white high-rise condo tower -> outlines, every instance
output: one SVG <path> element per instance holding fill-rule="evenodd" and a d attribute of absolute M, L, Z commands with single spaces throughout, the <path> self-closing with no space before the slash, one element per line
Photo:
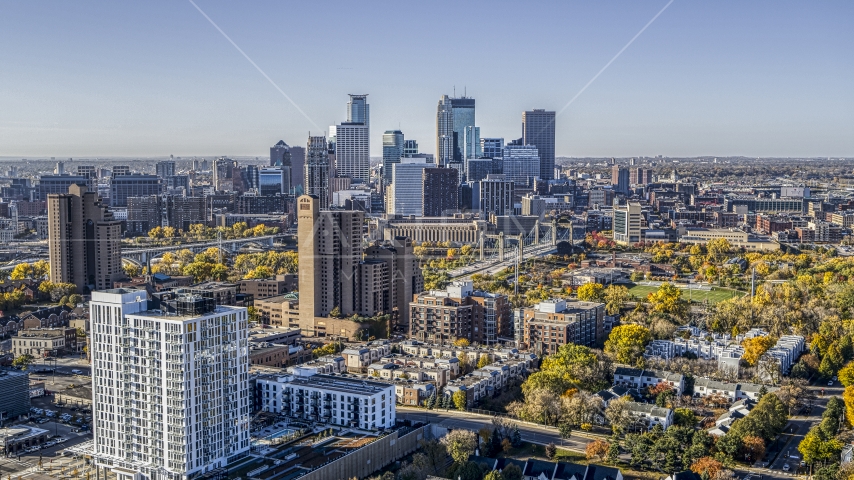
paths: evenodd
<path fill-rule="evenodd" d="M 217 306 L 213 300 L 192 292 L 165 293 L 150 304 L 145 290 L 112 289 L 92 292 L 91 313 L 92 396 L 94 455 L 97 467 L 111 470 L 119 479 L 184 480 L 224 467 L 249 451 L 250 406 L 248 375 L 248 320 L 246 307 Z"/>

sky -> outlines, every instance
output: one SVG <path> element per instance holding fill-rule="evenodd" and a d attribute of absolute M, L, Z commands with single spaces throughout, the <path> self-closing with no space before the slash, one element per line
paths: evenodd
<path fill-rule="evenodd" d="M 669 1 L 663 0 L 582 2 L 490 1 L 451 2 L 251 1 L 194 0 L 200 9 L 257 65 L 257 69 L 187 0 L 133 2 L 0 0 L 0 156 L 49 157 L 236 155 L 266 156 L 279 138 L 294 146 L 346 119 L 347 93 L 369 94 L 372 155 L 380 156 L 382 131 L 399 128 L 427 154 L 435 151 L 436 109 L 440 96 L 466 93 L 477 101 L 476 121 L 483 137 L 520 138 L 522 111 L 537 108 L 559 111 L 577 97 L 556 119 L 557 156 L 854 156 L 854 3 L 850 1 L 718 1 L 674 0 L 586 89 L 582 90 Z"/>

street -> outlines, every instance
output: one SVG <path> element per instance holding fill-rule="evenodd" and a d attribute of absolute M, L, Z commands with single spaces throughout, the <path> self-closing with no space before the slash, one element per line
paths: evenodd
<path fill-rule="evenodd" d="M 397 406 L 398 418 L 414 421 L 425 421 L 449 428 L 477 431 L 484 427 L 493 429 L 492 417 L 453 410 L 448 411 L 440 410 L 429 410 Z M 561 448 L 583 452 L 587 444 L 594 441 L 573 431 L 570 439 L 562 439 L 554 428 L 543 427 L 521 422 L 513 422 L 517 423 L 523 441 L 544 445 L 553 443 Z"/>
<path fill-rule="evenodd" d="M 754 468 L 742 470 L 741 473 L 761 474 L 763 478 L 778 479 L 784 479 L 796 476 L 809 474 L 809 467 L 800 468 L 802 456 L 797 448 L 811 427 L 819 423 L 829 398 L 833 396 L 841 396 L 844 389 L 839 382 L 834 382 L 834 386 L 828 386 L 825 381 L 813 380 L 810 385 L 811 390 L 817 395 L 810 413 L 806 415 L 795 415 L 791 417 L 783 433 L 778 437 L 779 447 L 779 454 L 773 460 L 767 468 Z M 785 464 L 789 464 L 790 472 L 782 471 Z M 820 395 L 822 389 L 824 389 L 824 395 Z M 769 447 L 769 456 L 773 448 Z"/>

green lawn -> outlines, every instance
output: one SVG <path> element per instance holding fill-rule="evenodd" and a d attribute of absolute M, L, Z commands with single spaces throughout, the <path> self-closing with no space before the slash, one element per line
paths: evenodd
<path fill-rule="evenodd" d="M 682 289 L 683 293 L 683 298 L 689 298 L 694 302 L 701 303 L 707 300 L 712 304 L 735 297 L 739 297 L 745 295 L 745 293 L 731 290 L 714 287 L 711 291 L 705 290 L 698 290 L 694 289 L 689 292 L 687 289 Z M 631 294 L 639 298 L 646 298 L 648 294 L 656 291 L 658 287 L 639 285 L 635 285 L 628 289 Z"/>

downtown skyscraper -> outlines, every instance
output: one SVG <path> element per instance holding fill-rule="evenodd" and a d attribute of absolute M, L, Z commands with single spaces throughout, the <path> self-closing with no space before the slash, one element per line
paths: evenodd
<path fill-rule="evenodd" d="M 367 101 L 367 95 L 356 95 L 350 94 L 350 100 L 347 105 L 347 121 L 338 125 L 330 126 L 330 140 L 334 146 L 336 176 L 343 177 L 348 177 L 355 181 L 368 183 L 370 179 L 370 149 L 369 108 Z"/>
<path fill-rule="evenodd" d="M 556 115 L 554 111 L 548 111 L 541 109 L 533 109 L 535 110 L 523 112 L 522 119 L 523 126 L 522 139 L 522 144 L 536 146 L 540 157 L 540 178 L 544 180 L 549 180 L 554 179 L 555 151 L 555 119 Z"/>
<path fill-rule="evenodd" d="M 405 145 L 404 134 L 399 130 L 386 130 L 383 136 L 383 182 L 387 185 L 392 181 L 392 169 L 394 164 L 399 163 L 401 158 L 405 156 Z"/>
<path fill-rule="evenodd" d="M 464 144 L 466 127 L 475 127 L 475 99 L 466 97 L 452 98 L 444 94 L 439 101 L 437 109 L 437 140 L 436 159 L 438 165 L 448 165 L 455 164 L 456 168 L 460 168 L 464 160 Z"/>
<path fill-rule="evenodd" d="M 328 208 L 330 199 L 329 186 L 329 181 L 330 173 L 329 168 L 328 145 L 325 137 L 321 136 L 309 136 L 306 149 L 304 171 L 304 190 L 306 194 L 316 196 L 320 208 Z"/>

